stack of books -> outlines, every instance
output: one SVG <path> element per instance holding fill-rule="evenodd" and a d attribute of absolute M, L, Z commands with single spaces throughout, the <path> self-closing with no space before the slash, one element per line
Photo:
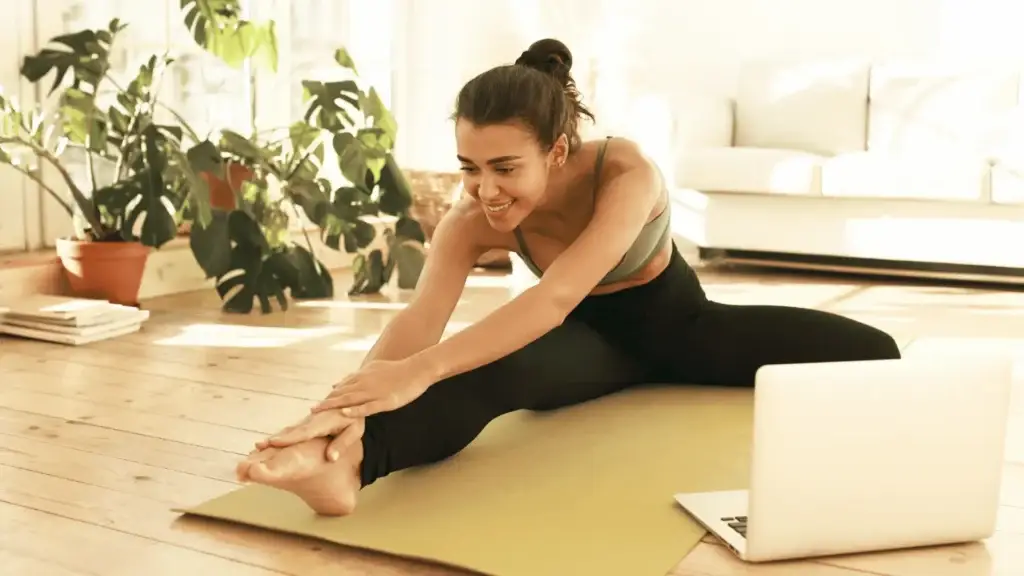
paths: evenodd
<path fill-rule="evenodd" d="M 150 315 L 148 311 L 100 300 L 44 295 L 34 295 L 0 306 L 0 334 L 74 346 L 110 339 L 139 331 L 143 323 L 148 320 Z"/>

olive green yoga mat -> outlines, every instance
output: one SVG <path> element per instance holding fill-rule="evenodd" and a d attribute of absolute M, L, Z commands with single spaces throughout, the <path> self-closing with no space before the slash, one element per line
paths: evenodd
<path fill-rule="evenodd" d="M 498 576 L 662 576 L 668 573 L 706 534 L 674 503 L 673 496 L 678 491 L 746 488 L 752 424 L 752 392 L 748 390 L 681 387 L 642 387 L 579 405 L 545 413 L 516 412 L 497 419 L 463 452 L 441 463 L 395 473 L 362 490 L 356 513 L 345 518 L 318 518 L 301 501 L 287 493 L 257 486 L 242 488 L 184 512 L 412 558 L 426 559 Z"/>

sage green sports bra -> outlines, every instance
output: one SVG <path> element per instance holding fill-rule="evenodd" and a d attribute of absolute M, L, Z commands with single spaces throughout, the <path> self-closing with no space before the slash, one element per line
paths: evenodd
<path fill-rule="evenodd" d="M 665 209 L 652 220 L 645 224 L 632 244 L 618 264 L 604 276 L 598 285 L 606 285 L 627 279 L 651 262 L 659 252 L 664 243 L 671 233 L 670 226 L 670 209 L 667 203 Z M 527 266 L 537 277 L 541 277 L 543 273 L 530 256 L 522 231 L 517 227 L 513 230 L 520 249 L 520 255 Z M 606 150 L 611 137 L 607 137 L 598 153 L 594 175 L 595 180 L 594 195 L 598 190 L 598 176 L 601 171 Z"/>

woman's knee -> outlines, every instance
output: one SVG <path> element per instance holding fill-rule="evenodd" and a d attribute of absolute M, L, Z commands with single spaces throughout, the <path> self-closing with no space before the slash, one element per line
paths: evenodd
<path fill-rule="evenodd" d="M 845 343 L 845 347 L 857 357 L 853 359 L 875 360 L 896 359 L 901 358 L 901 350 L 895 339 L 888 333 L 876 327 L 865 324 L 860 324 L 861 328 L 855 338 L 851 338 L 849 342 Z"/>

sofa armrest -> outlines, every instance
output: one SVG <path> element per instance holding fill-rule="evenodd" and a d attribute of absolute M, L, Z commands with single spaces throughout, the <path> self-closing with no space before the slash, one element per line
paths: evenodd
<path fill-rule="evenodd" d="M 706 98 L 689 98 L 676 103 L 673 111 L 674 119 L 674 139 L 673 146 L 677 153 L 694 148 L 714 148 L 729 147 L 733 146 L 734 122 L 734 101 L 724 97 L 718 98 L 708 97 Z"/>

